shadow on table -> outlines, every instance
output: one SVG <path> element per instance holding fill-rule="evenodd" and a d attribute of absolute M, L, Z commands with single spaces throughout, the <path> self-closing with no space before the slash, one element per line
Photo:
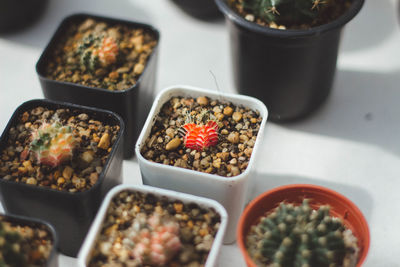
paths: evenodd
<path fill-rule="evenodd" d="M 374 145 L 400 156 L 400 145 L 399 141 L 400 131 L 400 125 L 399 121 L 400 111 L 400 106 L 399 102 L 400 96 L 400 71 L 387 74 L 380 73 L 345 71 L 338 71 L 336 78 L 335 85 L 326 103 L 313 115 L 303 120 L 296 122 L 280 124 L 281 126 L 310 133 L 335 137 Z"/>
<path fill-rule="evenodd" d="M 322 186 L 336 191 L 345 196 L 355 203 L 362 212 L 368 222 L 370 220 L 373 207 L 373 200 L 370 194 L 365 190 L 359 187 L 337 183 L 306 177 L 290 174 L 285 175 L 281 174 L 275 174 L 257 173 L 254 183 L 250 187 L 249 196 L 250 194 L 250 201 L 262 193 L 276 187 L 284 185 L 293 184 L 310 184 Z"/>
<path fill-rule="evenodd" d="M 129 20 L 146 23 L 149 23 L 151 20 L 148 15 L 144 10 L 138 8 L 132 1 L 122 0 L 116 0 L 112 1 L 108 0 L 87 0 L 83 1 L 79 0 L 70 0 L 66 1 L 60 0 L 49 0 L 47 7 L 42 16 L 36 23 L 19 31 L 13 33 L 1 34 L 0 37 L 23 45 L 27 45 L 42 49 L 47 44 L 62 20 L 67 16 L 76 13 L 87 13 L 109 17 Z"/>
<path fill-rule="evenodd" d="M 399 16 L 397 7 L 393 1 L 389 0 L 370 1 L 366 0 L 362 9 L 358 15 L 344 28 L 345 37 L 341 45 L 341 49 L 344 51 L 351 51 L 369 48 L 377 46 L 379 44 L 384 42 L 386 38 L 390 36 L 393 31 L 398 30 L 398 18 Z"/>

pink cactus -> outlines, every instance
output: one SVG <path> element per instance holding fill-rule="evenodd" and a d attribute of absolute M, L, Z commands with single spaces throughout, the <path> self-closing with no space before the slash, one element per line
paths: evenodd
<path fill-rule="evenodd" d="M 107 66 L 116 62 L 119 49 L 117 44 L 113 37 L 104 37 L 102 41 L 101 46 L 97 49 L 93 51 L 93 55 L 98 56 L 100 61 L 103 65 L 103 66 Z"/>
<path fill-rule="evenodd" d="M 207 125 L 198 125 L 194 123 L 186 123 L 183 127 L 185 133 L 184 138 L 185 147 L 200 151 L 207 147 L 214 146 L 218 143 L 218 124 L 214 121 L 208 121 Z"/>
<path fill-rule="evenodd" d="M 163 266 L 170 260 L 171 260 L 180 249 L 182 245 L 179 238 L 179 224 L 171 219 L 171 218 L 155 213 L 149 217 L 143 214 L 142 219 L 144 215 L 146 223 L 144 224 L 137 222 L 132 225 L 140 225 L 140 228 L 137 234 L 133 235 L 133 240 L 135 244 L 134 248 L 132 252 L 133 257 L 143 264 L 148 264 L 154 266 Z"/>

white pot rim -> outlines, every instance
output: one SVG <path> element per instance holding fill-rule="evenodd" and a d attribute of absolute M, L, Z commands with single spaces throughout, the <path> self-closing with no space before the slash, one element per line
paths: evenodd
<path fill-rule="evenodd" d="M 151 109 L 144 125 L 135 146 L 135 153 L 138 158 L 138 161 L 151 167 L 161 169 L 178 171 L 178 170 L 186 175 L 190 175 L 194 173 L 201 176 L 205 179 L 213 181 L 212 180 L 224 183 L 230 183 L 245 179 L 248 175 L 254 164 L 254 155 L 256 155 L 260 146 L 260 142 L 259 134 L 263 134 L 268 116 L 268 111 L 264 103 L 254 97 L 236 94 L 224 93 L 207 89 L 186 85 L 174 85 L 163 89 L 159 92 L 154 101 Z M 232 102 L 237 105 L 241 102 L 256 104 L 257 108 L 250 106 L 242 105 L 248 108 L 259 111 L 262 119 L 258 133 L 248 165 L 244 172 L 236 176 L 228 177 L 198 171 L 152 162 L 144 158 L 141 154 L 140 149 L 147 137 L 146 129 L 153 126 L 154 117 L 158 114 L 158 108 L 166 102 L 161 103 L 163 96 L 169 94 L 172 96 L 177 95 L 183 91 L 188 92 L 186 96 L 199 95 L 204 95 L 213 99 L 219 99 L 219 100 Z"/>

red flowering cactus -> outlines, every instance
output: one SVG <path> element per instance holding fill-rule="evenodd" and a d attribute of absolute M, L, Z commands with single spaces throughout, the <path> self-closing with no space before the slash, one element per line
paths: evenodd
<path fill-rule="evenodd" d="M 67 126 L 63 126 L 58 122 L 54 122 L 53 124 L 43 123 L 37 130 L 33 131 L 31 137 L 32 141 L 31 141 L 29 149 L 34 155 L 38 162 L 52 167 L 55 167 L 59 165 L 63 162 L 68 160 L 72 158 L 74 148 L 77 143 L 77 139 L 73 136 L 71 127 Z"/>
<path fill-rule="evenodd" d="M 149 217 L 144 214 L 140 214 L 135 220 L 133 224 L 135 233 L 132 234 L 135 245 L 131 254 L 136 259 L 142 264 L 154 266 L 163 266 L 171 260 L 180 249 L 182 245 L 179 236 L 179 224 L 170 218 L 155 213 Z"/>
<path fill-rule="evenodd" d="M 184 132 L 184 143 L 186 147 L 195 150 L 202 151 L 204 148 L 214 146 L 218 143 L 218 124 L 214 121 L 208 121 L 206 125 L 198 125 L 194 123 L 188 123 L 183 126 Z"/>

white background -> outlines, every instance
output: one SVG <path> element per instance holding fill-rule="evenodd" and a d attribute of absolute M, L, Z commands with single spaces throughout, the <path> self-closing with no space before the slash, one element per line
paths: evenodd
<path fill-rule="evenodd" d="M 345 195 L 357 204 L 368 221 L 371 233 L 371 246 L 365 267 L 383 266 L 388 267 L 400 266 L 400 120 L 400 42 L 398 2 L 394 0 L 366 0 L 366 4 L 356 18 L 346 26 L 343 37 L 334 88 L 328 100 L 323 107 L 307 119 L 294 123 L 280 124 L 268 123 L 261 156 L 257 161 L 258 173 L 256 178 L 258 185 L 252 196 L 279 185 L 295 183 L 311 183 L 329 187 Z M 234 92 L 229 54 L 228 34 L 223 20 L 212 22 L 199 21 L 183 13 L 172 2 L 165 0 L 67 0 L 49 0 L 49 5 L 40 21 L 23 31 L 14 34 L 0 35 L 0 132 L 2 132 L 15 108 L 26 100 L 43 97 L 34 67 L 42 51 L 61 20 L 67 15 L 79 12 L 87 12 L 151 24 L 160 30 L 161 36 L 157 83 L 157 92 L 165 87 L 176 84 L 186 84 L 216 90 L 214 80 L 209 71 L 214 73 L 223 92 Z M 244 262 L 235 244 L 222 247 L 220 266 L 243 267 Z M 141 183 L 137 160 L 124 161 L 124 183 Z M 76 266 L 76 259 L 60 255 L 60 267 Z"/>

